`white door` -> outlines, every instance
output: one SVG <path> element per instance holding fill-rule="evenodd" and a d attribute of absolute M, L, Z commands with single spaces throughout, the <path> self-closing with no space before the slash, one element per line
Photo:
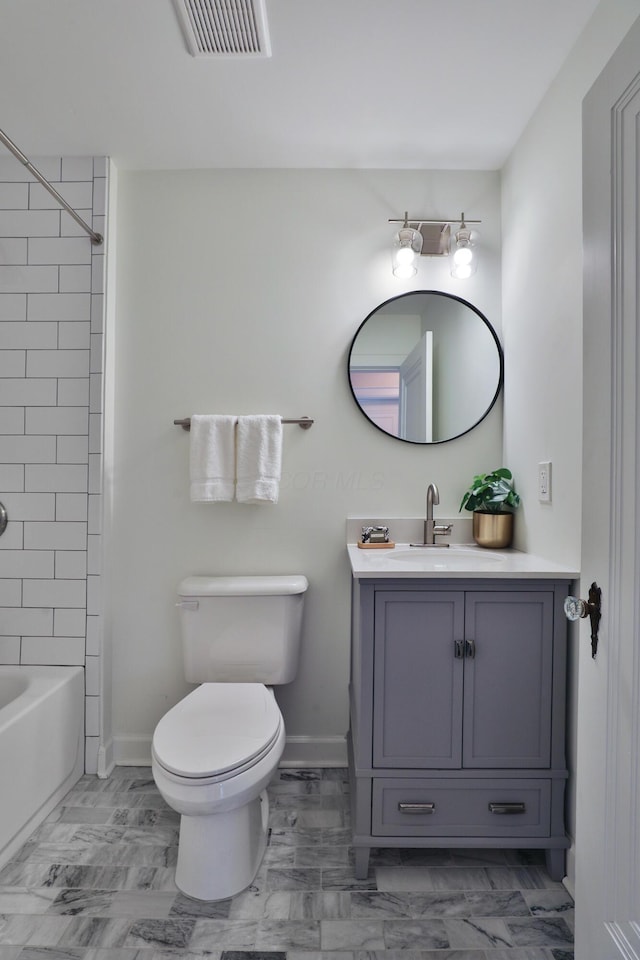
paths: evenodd
<path fill-rule="evenodd" d="M 640 19 L 634 26 L 585 99 L 583 113 L 584 300 L 584 410 L 582 592 L 584 598 L 593 580 L 601 587 L 603 608 L 597 657 L 591 658 L 589 620 L 583 621 L 580 630 L 576 842 L 576 960 L 640 959 L 640 530 L 640 420 L 638 402 L 640 294 L 637 286 L 640 219 L 640 154 L 638 150 L 638 121 L 640 117 Z"/>
<path fill-rule="evenodd" d="M 433 334 L 428 330 L 410 352 L 400 368 L 400 436 L 407 440 L 418 442 L 432 441 L 433 393 L 433 353 L 432 348 Z"/>

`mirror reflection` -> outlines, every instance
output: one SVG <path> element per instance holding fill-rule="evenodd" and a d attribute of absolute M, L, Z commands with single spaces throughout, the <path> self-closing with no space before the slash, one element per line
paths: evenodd
<path fill-rule="evenodd" d="M 461 436 L 480 423 L 493 407 L 502 385 L 503 371 L 503 353 L 495 332 L 484 315 L 471 304 L 453 295 L 435 291 L 417 291 L 391 298 L 371 312 L 358 329 L 350 349 L 348 364 L 350 386 L 358 406 L 374 425 L 389 435 L 414 443 L 438 443 Z"/>

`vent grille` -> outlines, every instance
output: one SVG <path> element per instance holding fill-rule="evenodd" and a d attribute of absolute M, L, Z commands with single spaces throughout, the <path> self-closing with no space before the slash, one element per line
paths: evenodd
<path fill-rule="evenodd" d="M 173 0 L 191 53 L 194 57 L 270 57 L 271 53 L 264 0 Z"/>

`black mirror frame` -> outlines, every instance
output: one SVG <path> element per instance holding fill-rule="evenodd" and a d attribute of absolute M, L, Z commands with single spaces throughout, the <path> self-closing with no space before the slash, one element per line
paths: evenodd
<path fill-rule="evenodd" d="M 420 446 L 426 446 L 444 443 L 460 438 L 475 429 L 488 415 L 494 406 L 503 387 L 504 381 L 504 355 L 502 347 L 495 330 L 485 315 L 470 302 L 454 294 L 436 290 L 412 290 L 390 298 L 376 306 L 364 319 L 357 329 L 353 337 L 349 351 L 347 362 L 347 371 L 349 385 L 353 399 L 360 412 L 371 425 L 386 436 L 404 443 L 409 443 Z M 484 323 L 488 329 L 495 343 L 499 359 L 499 373 L 498 382 L 495 393 L 489 405 L 482 415 L 469 427 L 458 434 L 441 440 L 423 441 L 416 441 L 397 436 L 386 431 L 372 420 L 363 409 L 358 401 L 352 385 L 350 373 L 351 365 L 351 358 L 356 340 L 360 332 L 369 319 L 380 310 L 391 303 L 416 294 L 429 294 L 454 300 L 473 311 Z"/>

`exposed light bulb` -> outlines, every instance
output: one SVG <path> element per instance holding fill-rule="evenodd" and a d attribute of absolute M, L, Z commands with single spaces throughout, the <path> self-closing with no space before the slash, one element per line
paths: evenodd
<path fill-rule="evenodd" d="M 423 239 L 422 234 L 417 230 L 409 226 L 405 215 L 404 225 L 395 236 L 392 259 L 393 274 L 400 279 L 408 279 L 417 273 L 416 261 L 422 249 Z"/>
<path fill-rule="evenodd" d="M 451 260 L 451 276 L 457 279 L 466 279 L 476 272 L 477 266 L 477 255 L 475 247 L 471 237 L 471 232 L 465 224 L 463 215 L 461 223 L 460 230 L 456 233 L 455 238 L 456 245 Z"/>

